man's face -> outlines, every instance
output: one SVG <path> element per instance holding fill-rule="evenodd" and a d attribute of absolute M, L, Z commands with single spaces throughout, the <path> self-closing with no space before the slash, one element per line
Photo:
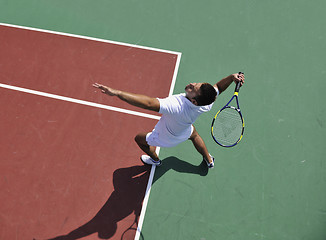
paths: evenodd
<path fill-rule="evenodd" d="M 189 84 L 185 87 L 186 97 L 190 100 L 194 99 L 195 97 L 199 96 L 200 92 L 200 88 L 203 83 L 191 83 Z"/>

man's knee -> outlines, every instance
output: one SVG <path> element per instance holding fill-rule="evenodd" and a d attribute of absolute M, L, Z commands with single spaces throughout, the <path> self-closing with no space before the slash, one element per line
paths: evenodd
<path fill-rule="evenodd" d="M 136 143 L 140 143 L 141 139 L 141 138 L 140 134 L 137 134 L 134 139 Z"/>
<path fill-rule="evenodd" d="M 146 141 L 146 134 L 144 133 L 140 133 L 136 135 L 134 139 L 137 144 L 144 144 L 148 143 Z"/>

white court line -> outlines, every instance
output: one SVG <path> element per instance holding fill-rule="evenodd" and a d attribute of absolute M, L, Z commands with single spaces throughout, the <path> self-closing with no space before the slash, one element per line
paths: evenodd
<path fill-rule="evenodd" d="M 176 81 L 176 79 L 180 63 L 181 59 L 181 54 L 182 53 L 178 54 L 176 63 L 173 75 L 172 81 L 170 87 L 169 95 L 167 96 L 171 96 L 173 93 Z"/>
<path fill-rule="evenodd" d="M 181 58 L 181 52 L 178 52 L 148 47 L 138 45 L 119 42 L 110 40 L 106 40 L 97 38 L 78 35 L 47 30 L 30 27 L 21 26 L 10 24 L 4 23 L 0 23 L 0 25 L 4 26 L 17 28 L 41 32 L 54 34 L 95 41 L 113 44 L 154 51 L 166 53 L 173 54 L 177 55 L 177 59 L 169 92 L 170 97 L 173 93 L 174 89 Z M 52 98 L 65 101 L 71 102 L 94 107 L 115 111 L 129 114 L 149 118 L 159 120 L 160 118 L 159 116 L 118 108 L 86 101 L 71 98 L 52 94 L 19 87 L 2 84 L 0 82 L 0 87 L 23 92 Z M 134 240 L 139 240 L 140 235 L 146 211 L 147 206 L 155 172 L 156 167 L 152 166 L 148 182 L 140 216 L 138 223 L 137 231 Z M 160 148 L 157 146 L 156 151 L 157 155 L 159 155 Z"/>
<path fill-rule="evenodd" d="M 0 23 L 0 27 L 1 25 L 3 26 L 16 28 L 34 31 L 40 32 L 49 33 L 57 35 L 68 36 L 70 37 L 83 39 L 113 44 L 135 48 L 160 52 L 178 55 L 178 59 L 180 58 L 181 54 L 180 52 L 173 51 L 160 49 L 151 47 L 142 46 L 134 44 L 125 43 L 116 41 L 108 40 L 97 38 L 79 35 L 54 31 L 30 27 L 16 25 L 4 23 Z"/>
<path fill-rule="evenodd" d="M 99 108 L 114 111 L 142 117 L 158 120 L 160 119 L 160 116 L 153 115 L 135 111 L 110 106 L 96 103 L 68 97 L 52 94 L 34 90 L 23 88 L 5 84 L 0 83 L 0 87 L 4 88 L 21 92 L 28 93 L 40 96 L 42 96 L 50 98 L 69 102 Z"/>

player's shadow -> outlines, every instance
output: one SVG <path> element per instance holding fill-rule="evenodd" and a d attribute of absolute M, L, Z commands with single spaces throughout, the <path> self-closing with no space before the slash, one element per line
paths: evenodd
<path fill-rule="evenodd" d="M 133 213 L 135 214 L 135 219 L 137 219 L 140 215 L 143 199 L 145 195 L 146 187 L 150 173 L 151 167 L 146 165 L 134 166 L 126 168 L 121 168 L 114 171 L 113 178 L 114 191 L 111 194 L 109 198 L 96 215 L 88 222 L 72 231 L 68 234 L 49 239 L 50 240 L 73 240 L 88 236 L 97 232 L 100 239 L 109 239 L 115 235 L 117 228 L 117 223 Z M 206 164 L 202 162 L 200 165 L 196 166 L 181 160 L 175 157 L 169 157 L 163 160 L 163 165 L 157 168 L 153 182 L 154 183 L 168 171 L 173 170 L 182 173 L 186 173 L 197 174 L 203 176 L 207 175 L 208 170 Z"/>

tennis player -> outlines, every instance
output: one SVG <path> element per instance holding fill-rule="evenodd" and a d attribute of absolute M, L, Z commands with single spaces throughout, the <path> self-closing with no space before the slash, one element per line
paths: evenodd
<path fill-rule="evenodd" d="M 188 139 L 190 139 L 196 149 L 203 157 L 207 164 L 208 168 L 214 168 L 214 157 L 210 155 L 203 140 L 193 125 L 196 120 L 202 113 L 210 111 L 217 96 L 227 89 L 232 82 L 241 82 L 241 86 L 244 82 L 244 74 L 235 73 L 228 76 L 222 79 L 214 85 L 207 83 L 190 83 L 185 88 L 185 93 L 170 96 L 166 98 L 155 98 L 144 95 L 126 92 L 108 87 L 98 83 L 93 84 L 94 87 L 101 89 L 103 93 L 112 96 L 116 96 L 122 100 L 130 104 L 141 108 L 150 110 L 161 113 L 162 117 L 151 132 L 145 133 L 139 133 L 135 138 L 136 144 L 148 155 L 142 155 L 141 160 L 146 164 L 160 166 L 162 162 L 157 155 L 155 151 L 156 147 L 173 147 Z"/>

